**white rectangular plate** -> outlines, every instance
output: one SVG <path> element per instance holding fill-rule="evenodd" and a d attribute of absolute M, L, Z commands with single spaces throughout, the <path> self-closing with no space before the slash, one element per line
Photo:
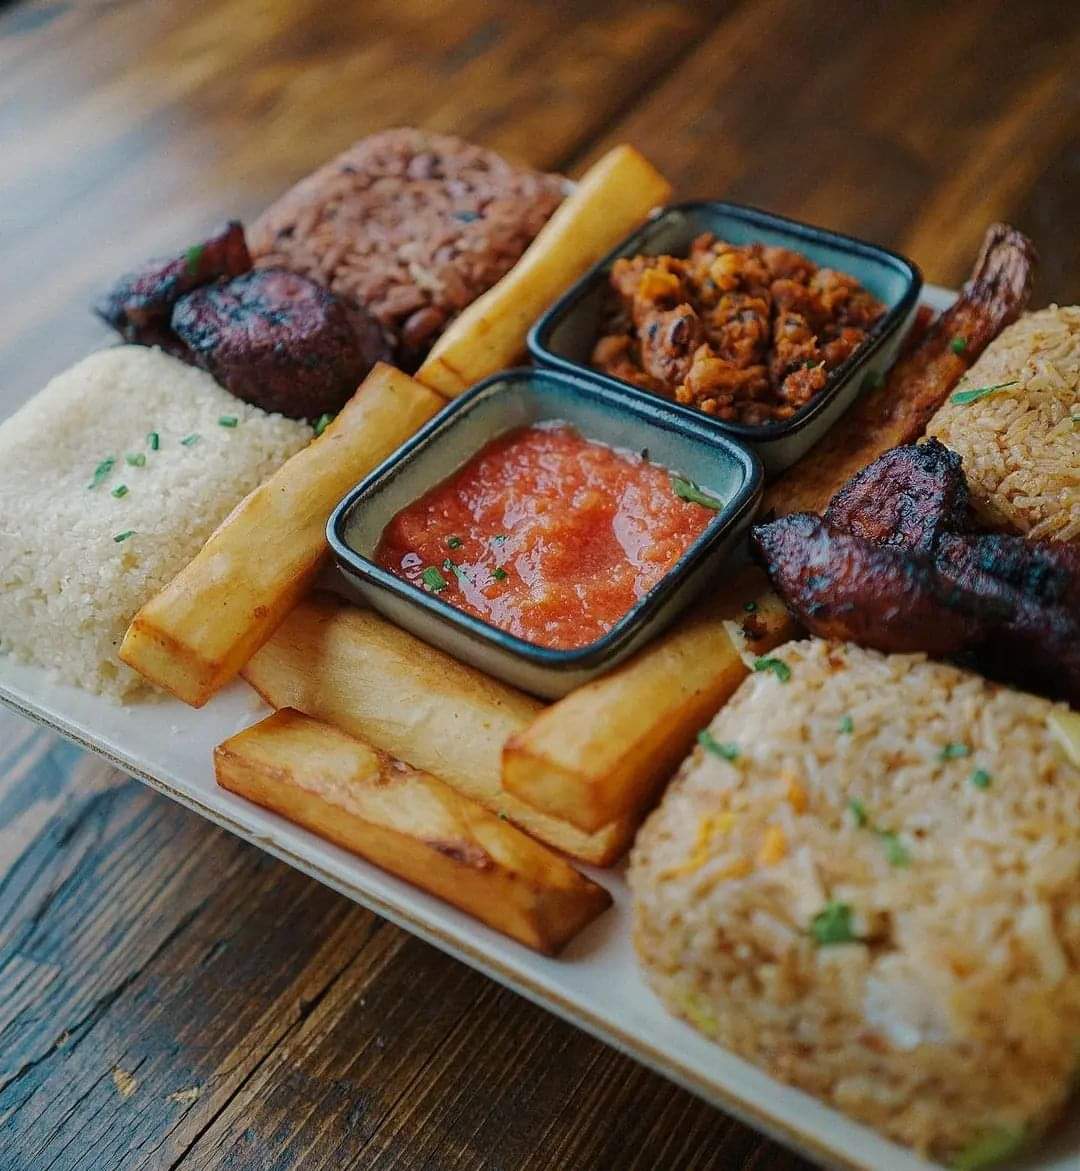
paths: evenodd
<path fill-rule="evenodd" d="M 615 906 L 576 938 L 558 960 L 539 956 L 437 900 L 294 825 L 216 786 L 211 755 L 215 745 L 269 712 L 251 689 L 238 681 L 198 712 L 175 700 L 149 700 L 122 706 L 55 681 L 43 671 L 0 655 L 0 702 L 56 731 L 170 797 L 630 1055 L 717 1106 L 825 1165 L 862 1171 L 926 1171 L 932 1165 L 714 1045 L 665 1012 L 641 978 L 631 947 L 629 897 L 621 869 L 591 872 L 614 896 Z M 1080 1119 L 1074 1119 L 1019 1166 L 1040 1171 L 1076 1171 L 1080 1163 Z M 930 289 L 924 298 L 939 307 L 952 299 L 945 291 Z"/>

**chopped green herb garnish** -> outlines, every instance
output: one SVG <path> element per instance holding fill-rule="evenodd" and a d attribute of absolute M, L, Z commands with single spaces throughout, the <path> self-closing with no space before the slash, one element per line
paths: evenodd
<path fill-rule="evenodd" d="M 788 682 L 791 677 L 791 669 L 786 662 L 778 658 L 772 657 L 764 657 L 755 659 L 753 666 L 755 672 L 772 671 L 781 682 Z"/>
<path fill-rule="evenodd" d="M 437 568 L 433 567 L 426 567 L 421 574 L 421 579 L 425 587 L 433 592 L 440 592 L 446 589 L 448 584 L 446 580 Z"/>
<path fill-rule="evenodd" d="M 852 717 L 849 715 L 845 715 L 840 721 L 838 727 L 838 731 L 843 734 L 851 734 L 854 730 L 854 723 Z"/>
<path fill-rule="evenodd" d="M 116 462 L 115 458 L 110 456 L 100 462 L 95 469 L 91 481 L 87 486 L 89 490 L 97 487 L 106 479 L 113 468 Z"/>
<path fill-rule="evenodd" d="M 324 413 L 318 418 L 314 424 L 314 433 L 315 437 L 321 436 L 336 416 L 331 413 Z"/>
<path fill-rule="evenodd" d="M 966 405 L 991 395 L 1001 390 L 1018 384 L 1018 380 L 1013 380 L 1006 382 L 957 392 L 951 395 L 950 402 L 955 405 Z"/>
<path fill-rule="evenodd" d="M 971 784 L 977 788 L 983 790 L 988 789 L 993 781 L 990 773 L 980 768 L 973 771 L 970 778 Z"/>
<path fill-rule="evenodd" d="M 126 530 L 115 535 L 114 535 L 113 539 L 115 543 L 120 543 L 135 535 L 135 530 Z"/>
<path fill-rule="evenodd" d="M 825 946 L 855 941 L 857 937 L 854 933 L 852 921 L 852 908 L 847 904 L 831 900 L 825 908 L 811 919 L 809 927 L 810 934 L 818 946 Z"/>
<path fill-rule="evenodd" d="M 752 613 L 757 612 L 758 606 L 755 601 L 750 601 L 745 603 L 743 608 L 745 612 Z"/>
<path fill-rule="evenodd" d="M 495 580 L 500 582 L 506 580 L 508 576 L 507 572 L 499 566 L 493 570 L 492 575 Z"/>
<path fill-rule="evenodd" d="M 862 828 L 866 826 L 869 820 L 865 806 L 862 801 L 856 798 L 852 798 L 848 802 L 847 806 L 852 815 L 857 827 Z"/>
<path fill-rule="evenodd" d="M 445 558 L 441 566 L 446 570 L 451 571 L 456 568 L 455 563 L 449 558 Z"/>
<path fill-rule="evenodd" d="M 147 436 L 147 442 L 150 449 L 155 451 L 159 450 L 160 444 L 160 435 L 156 432 L 150 432 Z"/>
<path fill-rule="evenodd" d="M 507 536 L 504 534 L 499 534 L 492 537 L 491 539 L 493 543 L 503 543 L 507 540 Z"/>
<path fill-rule="evenodd" d="M 458 549 L 463 543 L 462 538 L 456 536 L 452 536 L 447 539 L 447 546 L 451 549 Z"/>
<path fill-rule="evenodd" d="M 201 437 L 199 433 L 193 433 L 186 436 L 180 440 L 181 444 L 188 447 L 193 446 L 199 442 Z"/>
<path fill-rule="evenodd" d="M 950 343 L 950 348 L 952 352 L 958 355 L 964 353 L 967 348 L 967 341 L 965 337 L 957 336 L 952 339 Z"/>
<path fill-rule="evenodd" d="M 729 761 L 734 761 L 740 754 L 739 746 L 729 742 L 718 742 L 707 729 L 703 729 L 698 734 L 697 740 L 707 751 Z"/>
<path fill-rule="evenodd" d="M 235 428 L 238 426 L 239 420 L 237 416 L 233 416 L 220 416 L 217 421 L 219 425 L 225 428 Z"/>
<path fill-rule="evenodd" d="M 198 266 L 205 249 L 205 245 L 201 244 L 197 244 L 187 249 L 185 253 L 185 257 L 188 270 L 190 274 L 195 275 L 198 273 Z"/>
<path fill-rule="evenodd" d="M 499 811 L 497 815 L 499 819 L 505 821 L 509 820 L 508 815 L 503 811 Z"/>
<path fill-rule="evenodd" d="M 954 1171 L 979 1171 L 983 1168 L 1006 1159 L 1020 1151 L 1028 1140 L 1026 1128 L 1001 1126 L 985 1133 L 966 1147 L 955 1159 L 951 1165 Z"/>
<path fill-rule="evenodd" d="M 125 460 L 128 465 L 134 467 L 144 467 L 146 464 L 146 458 L 145 453 L 126 453 Z"/>
<path fill-rule="evenodd" d="M 693 482 L 685 478 L 673 476 L 671 482 L 674 493 L 681 499 L 688 502 L 697 504 L 715 511 L 722 510 L 725 506 L 724 502 L 704 492 Z"/>
<path fill-rule="evenodd" d="M 911 861 L 910 852 L 901 840 L 898 834 L 892 831 L 877 829 L 875 831 L 881 840 L 886 852 L 886 857 L 890 865 L 897 867 L 907 867 Z"/>
<path fill-rule="evenodd" d="M 967 744 L 961 743 L 947 743 L 941 750 L 939 754 L 939 760 L 944 761 L 966 757 L 971 754 L 971 749 Z"/>
<path fill-rule="evenodd" d="M 121 498 L 127 495 L 129 490 L 127 486 L 121 483 L 114 487 L 111 492 L 111 495 L 116 498 Z"/>

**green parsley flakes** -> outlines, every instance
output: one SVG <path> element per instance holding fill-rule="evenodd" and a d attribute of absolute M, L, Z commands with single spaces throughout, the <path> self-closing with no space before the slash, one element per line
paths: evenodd
<path fill-rule="evenodd" d="M 966 405 L 978 401 L 1006 388 L 1018 385 L 1018 380 L 1012 380 L 1003 383 L 956 392 L 950 396 L 950 402 L 955 405 Z"/>
<path fill-rule="evenodd" d="M 857 798 L 853 798 L 848 801 L 847 807 L 852 815 L 855 824 L 859 829 L 864 827 L 869 823 L 869 818 L 864 803 Z"/>
<path fill-rule="evenodd" d="M 440 592 L 446 589 L 448 584 L 439 569 L 434 567 L 427 567 L 422 572 L 421 577 L 424 587 L 433 592 Z"/>
<path fill-rule="evenodd" d="M 939 751 L 938 758 L 942 762 L 966 757 L 971 754 L 971 749 L 966 743 L 948 743 Z"/>
<path fill-rule="evenodd" d="M 881 841 L 889 864 L 895 867 L 905 867 L 910 865 L 911 859 L 910 851 L 901 840 L 898 834 L 893 831 L 874 829 Z"/>
<path fill-rule="evenodd" d="M 314 423 L 313 428 L 315 437 L 321 436 L 336 416 L 331 413 L 323 413 Z"/>
<path fill-rule="evenodd" d="M 463 543 L 462 537 L 454 536 L 450 536 L 446 542 L 447 546 L 451 549 L 456 549 L 461 547 Z"/>
<path fill-rule="evenodd" d="M 156 452 L 160 447 L 160 436 L 155 430 L 147 434 L 147 442 L 150 449 Z"/>
<path fill-rule="evenodd" d="M 113 540 L 116 543 L 121 543 L 127 540 L 136 534 L 134 530 L 126 530 L 114 535 Z"/>
<path fill-rule="evenodd" d="M 690 480 L 681 477 L 673 476 L 671 480 L 672 489 L 677 497 L 687 502 L 696 504 L 719 512 L 725 507 L 725 503 L 717 498 L 708 494 Z"/>
<path fill-rule="evenodd" d="M 857 937 L 854 932 L 851 906 L 843 902 L 829 901 L 823 910 L 811 918 L 809 932 L 817 946 L 828 946 L 856 941 Z"/>
<path fill-rule="evenodd" d="M 507 572 L 499 566 L 492 571 L 492 577 L 497 581 L 501 582 L 507 580 L 508 576 Z"/>
<path fill-rule="evenodd" d="M 991 786 L 992 782 L 992 778 L 990 773 L 983 769 L 979 768 L 974 770 L 969 779 L 971 784 L 978 789 L 985 790 Z"/>
<path fill-rule="evenodd" d="M 854 723 L 851 715 L 844 715 L 840 721 L 838 727 L 839 734 L 852 734 L 854 730 Z"/>
<path fill-rule="evenodd" d="M 116 498 L 122 498 L 128 494 L 129 490 L 127 486 L 121 483 L 115 486 L 111 491 L 111 495 Z"/>
<path fill-rule="evenodd" d="M 965 353 L 968 344 L 967 339 L 961 336 L 957 336 L 952 339 L 950 343 L 950 350 L 957 355 Z"/>
<path fill-rule="evenodd" d="M 740 751 L 736 744 L 728 742 L 718 742 L 707 729 L 702 729 L 697 736 L 698 743 L 707 751 L 728 761 L 733 761 L 739 757 Z"/>
<path fill-rule="evenodd" d="M 217 421 L 219 426 L 230 429 L 238 427 L 239 420 L 237 416 L 228 416 L 224 415 L 219 417 Z"/>
<path fill-rule="evenodd" d="M 192 447 L 200 441 L 201 435 L 197 433 L 193 433 L 186 436 L 180 440 L 181 444 L 187 447 Z"/>
<path fill-rule="evenodd" d="M 116 464 L 116 459 L 111 456 L 101 461 L 95 468 L 91 482 L 87 486 L 88 489 L 93 489 L 99 486 L 108 476 Z"/>
<path fill-rule="evenodd" d="M 144 467 L 146 464 L 146 457 L 144 453 L 127 453 L 125 456 L 125 461 L 129 466 L 136 467 Z"/>
<path fill-rule="evenodd" d="M 771 671 L 782 682 L 786 683 L 790 680 L 792 672 L 787 663 L 777 657 L 761 657 L 754 661 L 753 668 L 754 672 Z"/>

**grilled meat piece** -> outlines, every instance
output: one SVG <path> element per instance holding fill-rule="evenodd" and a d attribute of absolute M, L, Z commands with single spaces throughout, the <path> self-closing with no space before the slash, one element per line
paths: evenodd
<path fill-rule="evenodd" d="M 820 637 L 846 640 L 886 652 L 901 653 L 920 651 L 938 655 L 951 654 L 971 646 L 983 633 L 984 621 L 994 610 L 977 595 L 967 595 L 939 578 L 931 558 L 911 551 L 876 545 L 863 538 L 831 529 L 820 516 L 802 512 L 753 528 L 752 546 L 766 567 L 774 588 L 807 629 Z"/>
<path fill-rule="evenodd" d="M 170 332 L 170 320 L 174 304 L 185 294 L 218 278 L 238 276 L 250 270 L 252 265 L 242 225 L 233 220 L 204 242 L 190 247 L 177 256 L 152 260 L 119 278 L 110 289 L 94 306 L 94 311 L 130 343 L 160 346 L 183 358 L 183 347 Z"/>
<path fill-rule="evenodd" d="M 261 268 L 223 283 L 199 288 L 178 300 L 172 315 L 172 329 L 190 350 L 190 360 L 208 371 L 233 394 L 264 409 L 295 418 L 314 418 L 341 408 L 376 361 L 389 360 L 390 352 L 379 325 L 365 312 L 347 306 L 342 300 L 307 277 L 281 269 Z"/>
<path fill-rule="evenodd" d="M 893 367 L 884 385 L 863 394 L 846 414 L 810 452 L 766 491 L 764 509 L 774 515 L 805 511 L 821 512 L 839 487 L 883 452 L 922 436 L 931 417 L 962 376 L 990 342 L 1027 307 L 1038 257 L 1029 238 L 1008 225 L 996 224 L 989 227 L 972 274 L 955 303 L 938 318 L 915 348 L 906 352 Z M 966 343 L 958 354 L 951 343 L 959 337 Z"/>
<path fill-rule="evenodd" d="M 922 444 L 897 447 L 880 457 L 846 483 L 833 498 L 823 516 L 830 527 L 856 535 L 877 544 L 932 551 L 943 533 L 963 531 L 967 527 L 969 501 L 967 484 L 962 470 L 960 457 L 934 439 Z"/>

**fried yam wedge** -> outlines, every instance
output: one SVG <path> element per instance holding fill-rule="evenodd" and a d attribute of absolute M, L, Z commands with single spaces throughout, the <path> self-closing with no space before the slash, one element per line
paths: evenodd
<path fill-rule="evenodd" d="M 672 629 L 622 665 L 543 710 L 526 727 L 510 736 L 503 751 L 503 778 L 507 791 L 550 815 L 563 818 L 591 833 L 615 819 L 638 819 L 694 743 L 694 738 L 748 674 L 747 662 L 793 636 L 795 627 L 779 599 L 768 591 L 763 576 L 753 571 L 679 621 Z"/>
<path fill-rule="evenodd" d="M 220 786 L 275 812 L 471 914 L 493 928 L 542 953 L 553 954 L 612 903 L 609 894 L 553 852 L 437 779 L 339 730 L 287 708 L 225 741 L 214 750 L 216 780 Z"/>
<path fill-rule="evenodd" d="M 1029 300 L 1037 260 L 1033 245 L 1021 232 L 1003 223 L 989 227 L 971 277 L 953 305 L 932 325 L 919 343 L 898 361 L 881 387 L 865 392 L 835 426 L 810 452 L 766 491 L 761 514 L 781 516 L 796 512 L 822 512 L 835 492 L 857 472 L 889 449 L 916 440 L 953 387 L 991 341 L 1023 312 Z"/>
<path fill-rule="evenodd" d="M 672 189 L 667 180 L 634 147 L 620 144 L 594 163 L 546 224 L 510 272 L 461 313 L 437 341 L 415 377 L 451 398 L 460 394 L 481 379 L 513 365 L 524 354 L 527 332 L 542 312 L 583 273 L 647 218 L 651 210 L 669 200 Z"/>
<path fill-rule="evenodd" d="M 217 529 L 194 559 L 135 615 L 121 646 L 118 657 L 153 683 L 197 708 L 234 677 L 310 586 L 326 557 L 325 525 L 343 494 L 446 404 L 438 395 L 389 365 L 378 364 L 327 429 L 247 496 Z"/>
<path fill-rule="evenodd" d="M 349 605 L 328 594 L 317 593 L 299 603 L 245 667 L 242 675 L 273 708 L 293 707 L 363 739 L 419 768 L 428 770 L 471 799 L 504 816 L 536 838 L 582 861 L 609 866 L 627 849 L 637 824 L 631 817 L 585 832 L 566 820 L 533 807 L 503 786 L 500 755 L 506 738 L 525 729 L 544 709 L 540 702 L 435 649 L 371 611 Z"/>

